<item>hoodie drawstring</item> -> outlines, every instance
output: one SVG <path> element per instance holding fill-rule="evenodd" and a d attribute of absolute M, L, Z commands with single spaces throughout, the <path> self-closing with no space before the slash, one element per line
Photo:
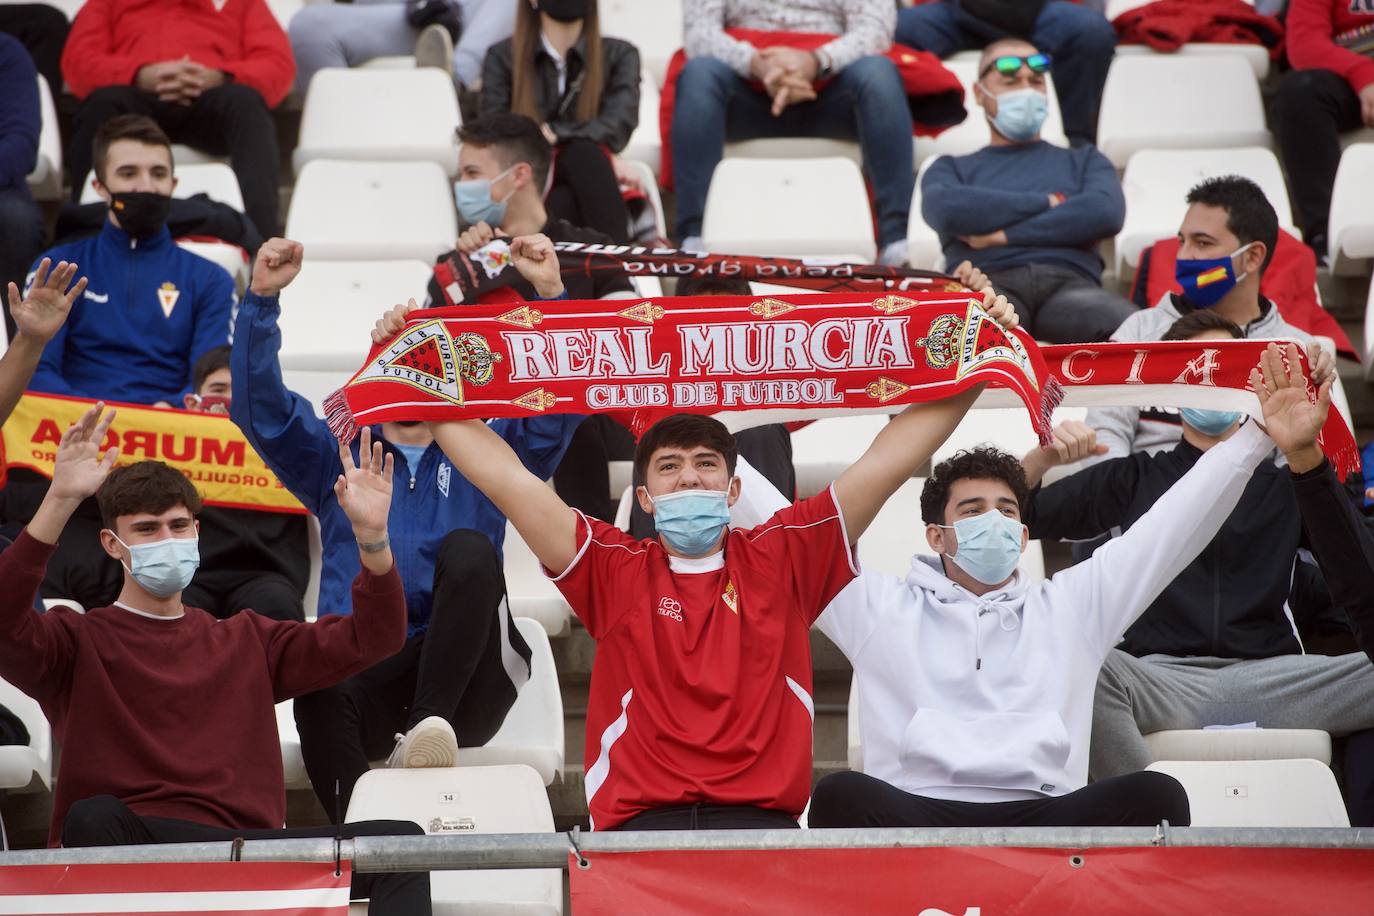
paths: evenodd
<path fill-rule="evenodd" d="M 976 659 L 975 670 L 981 670 L 981 616 L 995 611 L 998 615 L 1000 629 L 1006 632 L 1014 631 L 1020 623 L 1014 611 L 1000 603 L 994 604 L 980 604 L 978 613 L 975 618 L 975 653 Z"/>

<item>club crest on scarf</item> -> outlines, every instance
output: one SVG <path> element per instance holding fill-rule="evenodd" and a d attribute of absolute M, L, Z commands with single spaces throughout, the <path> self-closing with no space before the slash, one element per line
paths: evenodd
<path fill-rule="evenodd" d="M 480 333 L 466 332 L 451 336 L 442 321 L 434 320 L 410 328 L 377 354 L 356 381 L 397 382 L 431 393 L 458 405 L 464 404 L 464 382 L 477 386 L 487 385 L 493 379 L 495 363 L 502 361 L 502 355 L 493 352 L 487 341 Z"/>
<path fill-rule="evenodd" d="M 944 315 L 933 320 L 925 336 L 916 342 L 924 349 L 925 362 L 933 369 L 947 369 L 957 364 L 956 378 L 961 379 L 969 373 L 996 362 L 1010 363 L 1035 386 L 1037 381 L 1031 356 L 1024 343 L 1015 336 L 1007 333 L 982 309 L 976 300 L 971 300 L 964 316 Z"/>

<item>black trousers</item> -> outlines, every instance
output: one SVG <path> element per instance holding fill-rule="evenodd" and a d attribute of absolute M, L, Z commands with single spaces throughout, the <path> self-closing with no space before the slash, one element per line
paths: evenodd
<path fill-rule="evenodd" d="M 227 155 L 238 180 L 247 215 L 265 238 L 278 234 L 278 148 L 274 122 L 262 96 L 247 86 L 230 83 L 209 90 L 188 106 L 158 101 L 156 96 L 130 85 L 108 86 L 91 93 L 78 110 L 69 147 L 68 167 L 73 186 L 73 200 L 78 201 L 92 165 L 92 144 L 97 128 L 113 116 L 129 113 L 146 115 L 154 119 L 173 142 L 184 143 L 215 155 Z"/>
<path fill-rule="evenodd" d="M 1278 145 L 1288 178 L 1290 194 L 1306 243 L 1319 248 L 1318 256 L 1324 256 L 1333 185 L 1341 155 L 1339 134 L 1362 127 L 1360 98 L 1343 77 L 1330 70 L 1295 70 L 1284 77 L 1273 102 L 1273 117 Z"/>
<path fill-rule="evenodd" d="M 0 31 L 15 37 L 30 54 L 38 71 L 47 81 L 55 101 L 61 96 L 64 83 L 60 63 L 60 59 L 70 27 L 67 16 L 55 7 L 36 3 L 0 4 Z"/>
<path fill-rule="evenodd" d="M 287 839 L 341 836 L 346 839 L 362 836 L 424 835 L 420 825 L 407 821 L 370 821 L 348 824 L 339 829 L 330 827 L 285 829 L 233 829 L 206 825 L 184 820 L 141 816 L 134 813 L 125 803 L 111 795 L 99 795 L 79 801 L 71 806 L 63 823 L 62 846 L 68 847 L 117 846 L 231 840 Z M 369 912 L 375 916 L 427 916 L 431 911 L 429 874 L 425 872 L 352 874 L 351 895 L 354 899 L 370 898 Z"/>
<path fill-rule="evenodd" d="M 9 310 L 8 284 L 12 282 L 23 292 L 28 271 L 47 245 L 48 233 L 42 210 L 22 180 L 18 187 L 0 189 L 0 292 L 4 292 L 3 298 L 3 313 L 9 339 L 13 339 L 16 328 Z M 0 3 L 0 11 L 11 8 Z"/>
<path fill-rule="evenodd" d="M 552 185 L 545 202 L 551 218 L 567 220 L 571 225 L 593 229 L 622 244 L 629 241 L 629 215 L 609 159 L 600 146 L 587 140 L 576 139 L 565 142 L 557 146 Z"/>
<path fill-rule="evenodd" d="M 1071 343 L 1105 341 L 1137 308 L 1130 300 L 1107 290 L 1078 271 L 1058 264 L 1039 263 L 987 271 L 987 275 L 998 292 L 1004 294 L 1017 311 L 1023 327 L 1037 339 L 1054 343 Z"/>
<path fill-rule="evenodd" d="M 183 604 L 206 610 L 219 619 L 226 619 L 243 609 L 248 608 L 263 616 L 278 620 L 304 622 L 303 597 L 286 576 L 273 572 L 247 572 L 240 570 L 221 570 L 202 567 L 197 572 L 192 582 L 182 593 Z"/>
<path fill-rule="evenodd" d="M 738 452 L 789 500 L 796 499 L 796 478 L 791 435 L 786 426 L 781 424 L 770 424 L 743 430 L 735 434 Z M 635 499 L 632 503 L 630 533 L 638 539 L 657 537 L 653 517 L 640 507 Z M 635 486 L 643 485 L 643 481 L 637 473 L 632 480 Z"/>
<path fill-rule="evenodd" d="M 1165 774 L 1143 771 L 1101 780 L 1063 796 L 1020 801 L 985 803 L 939 800 L 906 792 L 886 782 L 861 773 L 846 771 L 824 777 L 814 788 L 809 817 L 810 827 L 1046 827 L 1069 826 L 1154 826 L 1166 819 L 1173 826 L 1189 826 L 1190 810 L 1187 795 L 1180 782 Z"/>
<path fill-rule="evenodd" d="M 633 457 L 635 446 L 634 438 L 624 426 L 608 415 L 589 415 L 576 429 L 553 477 L 555 491 L 570 506 L 592 517 L 612 523 L 617 509 L 618 494 L 614 497 L 610 494 L 609 465 L 610 460 L 627 460 Z"/>
<path fill-rule="evenodd" d="M 484 535 L 466 529 L 450 532 L 441 543 L 435 570 L 432 613 L 427 630 L 409 638 L 398 653 L 334 687 L 296 698 L 294 706 L 304 764 L 316 794 L 331 819 L 336 818 L 335 783 L 339 785 L 338 813 L 346 814 L 354 784 L 369 768 L 369 761 L 387 756 L 394 746 L 395 736 L 431 715 L 449 720 L 462 746 L 481 746 L 498 731 L 529 673 L 531 650 L 516 629 L 508 608 L 503 572 L 494 547 Z M 513 682 L 502 655 L 515 652 L 523 662 L 520 684 Z M 506 640 L 502 641 L 502 617 L 505 622 Z"/>
<path fill-rule="evenodd" d="M 653 809 L 632 817 L 615 829 L 622 830 L 793 829 L 800 828 L 796 818 L 785 812 L 757 807 L 695 804 Z"/>

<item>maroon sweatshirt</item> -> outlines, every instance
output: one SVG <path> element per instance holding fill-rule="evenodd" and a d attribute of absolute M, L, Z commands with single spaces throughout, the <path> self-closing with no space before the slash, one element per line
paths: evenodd
<path fill-rule="evenodd" d="M 229 828 L 280 828 L 285 821 L 285 792 L 274 704 L 336 683 L 394 654 L 404 644 L 406 617 L 402 584 L 394 569 L 381 577 L 362 571 L 353 583 L 353 615 L 329 615 L 309 624 L 276 621 L 245 612 L 221 622 L 205 611 L 188 607 L 179 619 L 151 618 L 115 605 L 81 615 L 63 608 L 39 615 L 30 606 L 53 548 L 23 533 L 0 559 L 0 675 L 40 702 L 62 751 L 48 842 L 57 845 L 67 810 L 76 801 L 99 794 L 113 794 L 140 815 L 180 819 Z"/>

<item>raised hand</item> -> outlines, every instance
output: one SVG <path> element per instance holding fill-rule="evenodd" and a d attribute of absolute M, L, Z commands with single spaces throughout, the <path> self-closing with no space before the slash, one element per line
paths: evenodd
<path fill-rule="evenodd" d="M 513 263 L 521 275 L 534 286 L 537 294 L 544 299 L 554 298 L 562 294 L 564 290 L 559 262 L 553 243 L 545 234 L 534 234 L 513 239 L 510 248 Z"/>
<path fill-rule="evenodd" d="M 65 321 L 75 300 L 80 296 L 87 286 L 87 279 L 83 276 L 73 286 L 71 282 L 78 269 L 76 264 L 63 261 L 50 271 L 51 259 L 43 258 L 36 271 L 27 296 L 21 298 L 19 288 L 12 281 L 8 286 L 10 310 L 20 333 L 44 344 L 55 335 Z"/>
<path fill-rule="evenodd" d="M 354 463 L 348 443 L 339 441 L 339 452 L 344 471 L 336 480 L 334 491 L 339 504 L 351 523 L 355 537 L 360 544 L 371 544 L 386 540 L 388 519 L 392 496 L 393 456 L 387 453 L 384 458 L 381 442 L 372 442 L 370 428 L 364 427 L 361 434 L 358 464 Z"/>
<path fill-rule="evenodd" d="M 456 242 L 455 247 L 458 252 L 464 255 L 470 255 L 479 250 L 497 237 L 495 230 L 486 221 L 480 221 L 462 232 Z"/>
<path fill-rule="evenodd" d="M 1038 447 L 1028 452 L 1022 461 L 1028 484 L 1033 487 L 1037 485 L 1046 471 L 1053 467 L 1075 463 L 1096 455 L 1106 454 L 1107 446 L 1097 443 L 1095 429 L 1081 422 L 1070 420 L 1056 425 L 1052 432 L 1051 445 Z"/>
<path fill-rule="evenodd" d="M 969 289 L 980 293 L 991 287 L 991 281 L 981 270 L 972 265 L 970 261 L 964 260 L 954 268 L 951 275 Z"/>
<path fill-rule="evenodd" d="M 104 456 L 100 457 L 100 449 L 116 413 L 112 408 L 102 419 L 103 402 L 98 402 L 62 435 L 57 450 L 52 482 L 49 491 L 54 499 L 79 502 L 95 494 L 113 467 L 119 455 L 118 447 L 107 449 Z"/>
<path fill-rule="evenodd" d="M 419 307 L 412 297 L 406 305 L 397 305 L 386 311 L 375 324 L 371 334 L 372 341 L 376 344 L 381 344 L 393 337 L 404 327 L 407 315 Z"/>
<path fill-rule="evenodd" d="M 293 281 L 299 272 L 303 261 L 303 247 L 301 243 L 282 238 L 272 238 L 262 244 L 258 251 L 252 274 L 250 289 L 253 293 L 263 296 L 275 296 Z"/>
<path fill-rule="evenodd" d="M 982 292 L 982 307 L 1000 326 L 1007 330 L 1011 330 L 1019 325 L 1019 317 L 1015 309 L 1010 303 L 1005 296 L 997 294 L 990 284 Z"/>
<path fill-rule="evenodd" d="M 1285 455 L 1293 469 L 1300 472 L 1318 466 L 1323 459 L 1317 440 L 1330 408 L 1331 378 L 1327 378 L 1320 386 L 1315 404 L 1310 397 L 1306 380 L 1303 375 L 1296 346 L 1290 344 L 1286 346 L 1287 365 L 1285 367 L 1285 350 L 1271 342 L 1261 356 L 1260 363 L 1250 374 L 1250 386 L 1260 402 L 1263 413 L 1263 424 L 1269 436 Z"/>

